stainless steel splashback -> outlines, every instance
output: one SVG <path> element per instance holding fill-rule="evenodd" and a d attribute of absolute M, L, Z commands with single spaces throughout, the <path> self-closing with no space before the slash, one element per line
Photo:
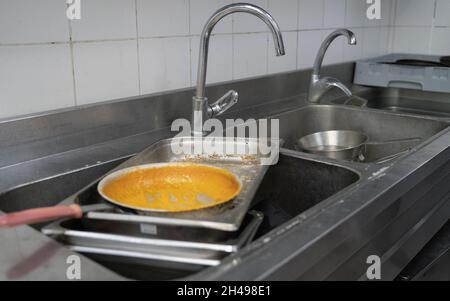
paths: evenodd
<path fill-rule="evenodd" d="M 85 106 L 41 113 L 9 119 L 0 120 L 0 167 L 6 166 L 87 146 L 155 130 L 170 126 L 171 122 L 177 118 L 183 118 L 190 119 L 191 109 L 191 100 L 194 93 L 194 88 L 185 89 L 116 100 Z M 207 87 L 207 94 L 212 99 L 216 99 L 232 88 L 239 92 L 241 101 L 228 114 L 258 105 L 298 95 L 306 92 L 309 84 L 310 69 L 297 71 L 211 85 Z M 346 63 L 325 67 L 325 72 L 331 76 L 337 76 L 345 82 L 351 82 L 353 78 L 354 63 Z"/>

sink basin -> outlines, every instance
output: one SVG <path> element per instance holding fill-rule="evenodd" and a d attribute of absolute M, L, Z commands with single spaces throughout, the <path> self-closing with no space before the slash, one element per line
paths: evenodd
<path fill-rule="evenodd" d="M 271 224 L 263 233 L 296 216 L 318 204 L 359 180 L 359 175 L 355 172 L 342 167 L 303 159 L 295 155 L 283 155 L 283 152 L 280 156 L 278 164 L 270 167 L 254 199 L 255 206 L 253 209 L 263 211 L 267 218 L 265 222 Z"/>
<path fill-rule="evenodd" d="M 0 210 L 9 213 L 39 207 L 44 207 L 56 205 L 66 198 L 77 192 L 82 188 L 100 177 L 124 161 L 125 159 L 116 160 L 73 172 L 25 185 L 7 192 L 0 194 Z M 42 225 L 33 225 L 38 229 Z"/>
<path fill-rule="evenodd" d="M 367 107 L 372 108 L 402 113 L 424 115 L 442 118 L 450 118 L 450 94 L 444 93 L 430 92 L 415 90 L 392 88 L 375 88 L 356 95 L 368 100 Z M 342 104 L 346 100 L 343 98 L 332 101 L 336 104 Z"/>
<path fill-rule="evenodd" d="M 257 237 L 264 235 L 303 212 L 311 208 L 359 180 L 359 174 L 343 167 L 301 158 L 301 154 L 281 154 L 277 165 L 271 166 L 263 179 L 262 183 L 253 200 L 251 208 L 261 211 L 264 215 L 264 220 L 258 232 Z M 124 160 L 116 161 L 99 165 L 26 185 L 0 195 L 0 210 L 10 212 L 42 206 L 48 206 L 55 205 L 68 196 L 120 164 Z M 173 269 L 163 269 L 159 266 L 147 265 L 137 265 L 132 259 L 126 260 L 112 256 L 104 256 L 86 255 L 95 261 L 127 278 L 143 280 L 166 280 L 189 276 L 191 274 L 183 270 Z M 36 225 L 39 230 L 43 225 Z"/>
<path fill-rule="evenodd" d="M 272 117 L 280 119 L 280 136 L 285 142 L 284 147 L 289 149 L 296 150 L 296 141 L 302 137 L 317 132 L 335 130 L 350 130 L 359 131 L 365 134 L 369 137 L 369 141 L 376 142 L 388 141 L 411 138 L 421 138 L 407 143 L 395 143 L 387 145 L 367 145 L 365 155 L 365 162 L 374 162 L 378 160 L 397 153 L 402 152 L 419 144 L 426 139 L 431 137 L 449 126 L 447 122 L 424 117 L 407 115 L 393 114 L 387 112 L 370 110 L 346 106 L 318 105 L 309 105 L 309 106 Z"/>

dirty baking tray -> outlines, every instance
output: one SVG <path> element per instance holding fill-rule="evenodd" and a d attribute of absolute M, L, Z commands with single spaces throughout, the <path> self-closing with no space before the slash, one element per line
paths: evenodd
<path fill-rule="evenodd" d="M 205 228 L 227 231 L 237 231 L 268 168 L 268 162 L 277 162 L 279 153 L 273 154 L 278 148 L 272 144 L 272 153 L 265 155 L 258 153 L 254 155 L 235 155 L 231 153 L 224 155 L 176 155 L 172 150 L 173 144 L 179 144 L 180 140 L 170 139 L 162 140 L 120 165 L 109 173 L 125 168 L 150 163 L 173 162 L 188 162 L 206 164 L 227 169 L 237 175 L 242 183 L 242 189 L 239 195 L 233 200 L 222 205 L 197 211 L 178 213 L 172 213 L 150 212 L 146 213 L 131 211 L 108 204 L 97 192 L 97 185 L 101 178 L 89 185 L 74 195 L 63 201 L 64 204 L 77 203 L 81 205 L 104 204 L 101 209 L 86 212 L 86 218 L 92 219 L 117 221 L 142 224 L 165 225 Z M 232 141 L 228 140 L 215 142 L 219 144 L 225 144 L 229 147 L 242 149 L 241 153 L 253 153 L 249 150 L 259 150 L 258 139 L 237 139 Z M 202 143 L 202 139 L 186 139 L 183 145 L 194 148 L 197 144 Z"/>

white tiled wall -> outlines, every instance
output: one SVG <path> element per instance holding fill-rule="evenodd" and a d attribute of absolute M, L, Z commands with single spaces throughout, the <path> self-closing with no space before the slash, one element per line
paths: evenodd
<path fill-rule="evenodd" d="M 66 0 L 0 0 L 0 118 L 65 107 L 73 106 L 191 86 L 195 85 L 197 70 L 199 36 L 206 20 L 217 9 L 234 1 L 232 0 L 81 0 L 81 20 L 68 21 L 65 14 Z M 367 0 L 244 0 L 269 10 L 278 21 L 283 32 L 287 53 L 286 57 L 275 57 L 271 36 L 266 26 L 254 16 L 239 14 L 227 17 L 216 28 L 212 37 L 207 81 L 211 83 L 311 67 L 318 48 L 325 35 L 339 27 L 348 27 L 357 34 L 358 46 L 348 46 L 344 38 L 339 38 L 331 47 L 325 59 L 325 64 L 354 60 L 386 53 L 390 50 L 388 42 L 395 43 L 396 49 L 405 44 L 412 50 L 426 48 L 418 41 L 417 36 L 428 37 L 427 31 L 433 30 L 433 38 L 430 45 L 444 52 L 450 40 L 445 38 L 450 22 L 447 14 L 439 15 L 433 20 L 434 6 L 420 3 L 435 0 L 399 0 L 397 7 L 394 0 L 382 0 L 382 21 L 370 21 L 366 18 Z M 396 31 L 407 31 L 394 41 L 390 35 L 394 17 L 392 12 L 396 7 L 397 11 Z M 400 16 L 398 7 L 407 7 L 406 2 L 413 2 L 426 16 L 415 16 L 415 9 L 405 9 Z M 443 11 L 448 10 L 449 0 L 437 0 Z M 409 26 L 419 26 L 419 32 L 411 31 Z M 407 37 L 414 37 L 412 43 Z"/>
<path fill-rule="evenodd" d="M 75 78 L 76 95 L 78 104 L 88 104 L 99 100 L 120 98 L 139 94 L 138 77 L 137 46 L 135 41 L 128 40 L 122 41 L 95 42 L 85 43 L 77 43 L 73 45 L 73 54 Z"/>
<path fill-rule="evenodd" d="M 140 70 L 141 92 L 144 94 L 190 86 L 191 67 L 190 64 L 190 37 L 170 37 L 168 38 L 142 39 L 139 43 L 139 51 L 140 55 L 139 62 Z"/>
<path fill-rule="evenodd" d="M 450 0 L 396 0 L 395 15 L 395 19 L 392 36 L 393 40 L 393 51 L 399 52 L 444 55 L 450 55 Z"/>
<path fill-rule="evenodd" d="M 10 46 L 0 47 L 0 115 L 5 116 L 13 116 L 31 112 L 35 112 L 73 106 L 75 102 L 74 93 L 73 76 L 72 72 L 70 46 L 66 44 L 59 44 L 55 45 L 42 45 Z"/>

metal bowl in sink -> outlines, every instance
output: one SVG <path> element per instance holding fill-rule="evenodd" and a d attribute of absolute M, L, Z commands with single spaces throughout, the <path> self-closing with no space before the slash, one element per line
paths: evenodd
<path fill-rule="evenodd" d="M 358 160 L 359 156 L 360 156 L 364 146 L 368 142 L 368 137 L 362 133 L 357 131 L 343 130 L 334 130 L 332 131 L 327 131 L 315 133 L 304 137 L 297 141 L 297 147 L 301 150 L 306 152 L 320 155 L 339 160 Z"/>

